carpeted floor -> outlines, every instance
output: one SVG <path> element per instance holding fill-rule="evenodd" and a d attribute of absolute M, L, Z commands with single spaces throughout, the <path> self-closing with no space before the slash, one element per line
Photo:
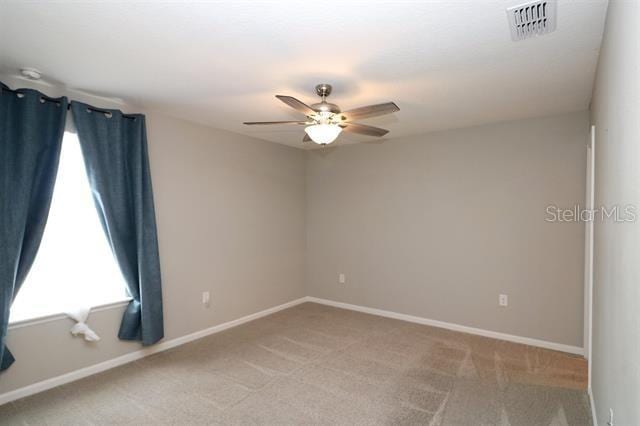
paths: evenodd
<path fill-rule="evenodd" d="M 281 312 L 119 368 L 0 407 L 1 424 L 296 424 L 534 425 L 591 425 L 590 410 L 585 390 L 587 366 L 583 359 L 562 353 L 475 336 L 310 303 L 306 303 Z"/>

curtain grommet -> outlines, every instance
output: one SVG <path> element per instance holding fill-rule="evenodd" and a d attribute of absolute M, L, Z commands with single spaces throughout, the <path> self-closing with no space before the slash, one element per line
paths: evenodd
<path fill-rule="evenodd" d="M 24 98 L 25 96 L 25 94 L 24 93 L 16 92 L 16 96 L 20 99 Z"/>
<path fill-rule="evenodd" d="M 106 112 L 104 112 L 104 116 L 107 118 L 111 118 L 113 117 L 113 113 L 108 111 Z"/>

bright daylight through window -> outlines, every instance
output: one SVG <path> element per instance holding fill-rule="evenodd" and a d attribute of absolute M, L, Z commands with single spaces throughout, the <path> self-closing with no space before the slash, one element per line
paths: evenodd
<path fill-rule="evenodd" d="M 10 322 L 20 321 L 52 314 L 62 313 L 78 307 L 91 307 L 123 300 L 128 297 L 123 278 L 104 233 L 94 204 L 85 169 L 79 141 L 75 133 L 65 132 L 63 142 L 59 168 L 49 216 L 41 245 L 34 263 L 11 308 Z"/>

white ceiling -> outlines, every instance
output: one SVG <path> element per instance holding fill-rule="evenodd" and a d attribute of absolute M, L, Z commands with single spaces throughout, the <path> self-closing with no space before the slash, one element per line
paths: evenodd
<path fill-rule="evenodd" d="M 389 139 L 443 129 L 588 109 L 607 5 L 606 0 L 559 0 L 557 30 L 549 35 L 519 42 L 511 41 L 505 9 L 524 0 L 480 1 L 331 1 L 121 2 L 29 2 L 0 0 L 0 72 L 13 73 L 25 66 L 38 68 L 50 79 L 72 88 L 120 98 L 135 104 L 143 104 L 189 120 L 275 142 L 301 147 L 302 126 L 247 127 L 240 123 L 247 120 L 291 120 L 300 116 L 273 97 L 276 93 L 295 96 L 309 104 L 317 100 L 312 89 L 316 83 L 327 82 L 335 85 L 331 100 L 344 110 L 374 102 L 395 101 L 402 110 L 394 115 L 361 121 L 390 129 Z M 371 139 L 342 134 L 341 139 L 344 143 Z"/>

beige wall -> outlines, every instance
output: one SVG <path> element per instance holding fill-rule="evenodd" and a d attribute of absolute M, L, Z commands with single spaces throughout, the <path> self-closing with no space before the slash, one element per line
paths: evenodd
<path fill-rule="evenodd" d="M 637 222 L 617 224 L 609 220 L 595 223 L 592 387 L 599 424 L 604 425 L 609 419 L 609 408 L 614 409 L 614 425 L 640 425 L 640 226 Z M 592 105 L 592 119 L 596 127 L 595 206 L 634 205 L 640 211 L 640 2 L 611 0 L 609 6 Z"/>
<path fill-rule="evenodd" d="M 148 111 L 150 151 L 164 283 L 166 339 L 175 338 L 307 295 L 322 297 L 570 345 L 581 345 L 583 226 L 571 224 L 549 224 L 544 221 L 545 205 L 552 203 L 568 207 L 583 200 L 588 116 L 580 113 L 444 132 L 378 144 L 344 146 L 325 152 L 310 153 L 196 125 Z M 90 324 L 104 339 L 95 345 L 69 335 L 71 320 L 60 320 L 9 330 L 8 342 L 18 361 L 0 377 L 0 394 L 134 351 L 140 346 L 116 339 L 122 308 L 92 313 Z M 203 290 L 211 290 L 212 306 L 206 310 L 199 301 Z M 497 307 L 498 292 L 510 295 L 510 306 L 504 310 Z M 347 274 L 347 284 L 341 287 L 337 282 L 338 272 Z"/>
<path fill-rule="evenodd" d="M 278 305 L 303 296 L 305 237 L 305 210 L 304 152 L 293 148 L 277 145 L 222 131 L 217 131 L 154 113 L 148 113 L 149 148 L 157 214 L 163 286 L 166 341 Z M 18 361 L 0 377 L 0 394 L 11 390 L 119 356 L 141 348 L 138 344 L 119 341 L 116 336 L 122 312 L 122 308 L 92 313 L 89 323 L 103 339 L 92 345 L 70 335 L 71 321 L 66 319 L 9 330 L 7 342 Z M 211 308 L 205 309 L 201 303 L 201 292 L 211 291 Z"/>
<path fill-rule="evenodd" d="M 586 159 L 589 124 L 587 111 L 554 117 L 533 119 L 437 133 L 374 144 L 342 146 L 325 152 L 317 151 L 307 153 L 307 295 L 575 346 L 582 347 L 584 226 L 576 223 L 545 223 L 545 208 L 549 203 L 568 208 L 577 203 L 584 204 Z M 498 308 L 498 293 L 509 294 L 509 307 Z M 338 273 L 346 273 L 346 285 L 338 284 Z"/>

